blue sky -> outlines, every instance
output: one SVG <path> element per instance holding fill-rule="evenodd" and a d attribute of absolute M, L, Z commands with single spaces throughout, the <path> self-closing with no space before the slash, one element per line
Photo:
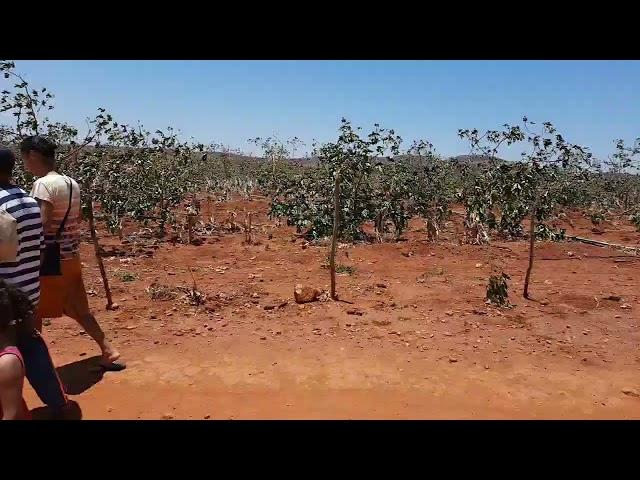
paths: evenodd
<path fill-rule="evenodd" d="M 443 155 L 467 154 L 468 146 L 456 136 L 458 128 L 498 129 L 502 124 L 518 122 L 524 114 L 534 121 L 552 121 L 569 141 L 589 146 L 596 155 L 603 156 L 612 152 L 614 138 L 632 140 L 640 135 L 640 61 L 16 61 L 17 69 L 36 87 L 47 86 L 56 96 L 53 118 L 81 126 L 84 119 L 102 105 L 123 122 L 134 123 L 139 120 L 151 131 L 171 125 L 205 143 L 215 140 L 249 152 L 256 148 L 247 143 L 248 138 L 275 134 L 284 139 L 297 136 L 310 145 L 312 140 L 328 141 L 336 138 L 340 118 L 344 116 L 366 130 L 376 122 L 393 129 L 403 137 L 406 147 L 417 138 L 430 140 Z"/>

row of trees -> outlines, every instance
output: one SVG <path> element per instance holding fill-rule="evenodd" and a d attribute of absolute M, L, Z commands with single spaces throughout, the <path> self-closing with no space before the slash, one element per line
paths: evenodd
<path fill-rule="evenodd" d="M 550 122 L 537 125 L 525 118 L 517 125 L 504 125 L 501 129 L 482 132 L 475 129 L 459 130 L 459 137 L 468 142 L 472 154 L 489 160 L 476 165 L 453 162 L 438 155 L 428 141 L 417 141 L 403 151 L 401 138 L 395 131 L 376 126 L 367 134 L 343 118 L 336 141 L 312 145 L 314 165 L 302 166 L 289 161 L 303 145 L 298 138 L 282 141 L 275 137 L 250 139 L 263 153 L 263 162 L 255 162 L 222 145 L 184 141 L 174 128 L 149 132 L 143 126 L 120 123 L 101 107 L 93 118 L 87 119 L 83 135 L 73 126 L 48 119 L 54 96 L 45 88 L 33 88 L 16 70 L 13 62 L 0 62 L 0 71 L 7 83 L 0 100 L 0 111 L 13 117 L 13 124 L 0 127 L 0 142 L 14 146 L 27 135 L 40 134 L 48 136 L 59 145 L 60 170 L 77 178 L 82 183 L 85 207 L 92 210 L 94 201 L 100 205 L 100 215 L 111 232 L 120 233 L 125 217 L 146 224 L 153 223 L 161 236 L 169 225 L 176 226 L 175 207 L 189 194 L 212 191 L 226 198 L 234 191 L 249 195 L 257 186 L 272 198 L 271 215 L 281 217 L 311 238 L 331 236 L 347 241 L 382 240 L 390 234 L 397 239 L 403 234 L 411 217 L 424 218 L 428 240 L 436 240 L 443 223 L 449 218 L 454 202 L 465 206 L 465 239 L 471 243 L 484 243 L 494 236 L 507 239 L 530 238 L 530 256 L 527 284 L 533 262 L 534 239 L 562 239 L 562 232 L 554 232 L 547 223 L 565 208 L 586 208 L 595 219 L 611 210 L 628 215 L 640 230 L 640 138 L 631 145 L 617 140 L 613 155 L 599 163 L 585 147 L 568 142 Z M 497 159 L 503 146 L 522 150 L 520 161 L 506 162 Z M 27 187 L 31 180 L 25 172 L 17 170 L 17 181 Z M 366 234 L 366 223 L 372 223 L 374 236 Z M 523 229 L 528 217 L 529 231 Z"/>
<path fill-rule="evenodd" d="M 81 183 L 85 208 L 93 201 L 100 205 L 100 215 L 112 233 L 120 232 L 125 217 L 146 224 L 155 223 L 161 236 L 165 233 L 167 225 L 176 225 L 173 210 L 190 192 L 221 192 L 226 196 L 233 191 L 247 192 L 253 188 L 257 174 L 252 162 L 230 161 L 237 152 L 219 144 L 204 145 L 193 141 L 184 141 L 172 127 L 150 133 L 143 125 L 130 125 L 118 122 L 103 108 L 98 108 L 95 117 L 86 120 L 85 132 L 81 134 L 75 127 L 61 122 L 52 122 L 47 114 L 54 109 L 53 96 L 46 88 L 35 89 L 16 71 L 14 62 L 0 62 L 0 70 L 7 84 L 0 99 L 0 111 L 15 118 L 13 124 L 0 126 L 0 143 L 16 147 L 22 138 L 31 135 L 45 135 L 58 145 L 58 169 L 72 176 Z M 15 175 L 16 182 L 28 188 L 33 181 L 18 163 Z"/>

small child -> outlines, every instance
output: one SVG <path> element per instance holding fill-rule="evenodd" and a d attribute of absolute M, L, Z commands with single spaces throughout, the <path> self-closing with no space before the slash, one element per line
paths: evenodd
<path fill-rule="evenodd" d="M 23 420 L 30 419 L 29 411 L 23 397 L 23 386 L 25 374 L 25 369 L 23 359 L 16 345 L 16 330 L 22 328 L 31 318 L 33 307 L 27 295 L 18 288 L 0 279 L 0 419 L 5 420 Z"/>

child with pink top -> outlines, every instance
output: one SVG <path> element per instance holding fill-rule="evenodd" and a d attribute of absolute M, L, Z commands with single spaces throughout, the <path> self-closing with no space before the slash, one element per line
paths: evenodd
<path fill-rule="evenodd" d="M 0 279 L 0 419 L 5 420 L 23 420 L 30 419 L 29 411 L 23 398 L 23 388 L 25 373 L 25 369 L 22 356 L 16 345 L 16 332 L 30 322 L 32 314 L 32 304 L 27 295 L 18 288 Z"/>

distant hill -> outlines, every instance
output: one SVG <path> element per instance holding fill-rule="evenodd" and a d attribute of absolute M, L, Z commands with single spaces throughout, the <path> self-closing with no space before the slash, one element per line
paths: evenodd
<path fill-rule="evenodd" d="M 507 161 L 496 157 L 492 157 L 484 155 L 460 155 L 455 157 L 451 157 L 451 160 L 459 164 L 480 165 L 488 164 L 492 161 L 499 163 L 503 163 Z"/>
<path fill-rule="evenodd" d="M 493 157 L 482 155 L 460 155 L 447 159 L 456 163 L 477 166 L 489 163 Z M 232 162 L 240 162 L 253 161 L 261 163 L 267 160 L 261 157 L 231 152 L 229 156 Z M 309 158 L 298 158 L 288 159 L 289 162 L 302 166 L 311 166 L 316 165 L 318 161 L 317 157 L 311 157 Z M 206 154 L 210 160 L 216 159 L 224 154 L 221 152 L 214 152 L 208 151 Z M 393 157 L 398 160 L 407 159 L 411 156 L 403 154 Z M 380 157 L 378 160 L 384 163 L 388 162 L 390 157 Z M 90 152 L 95 148 L 91 146 L 87 146 L 83 150 Z M 493 159 L 499 163 L 507 162 L 506 160 L 498 158 Z M 119 148 L 108 147 L 117 150 Z M 195 155 L 203 155 L 201 154 L 194 154 Z"/>

